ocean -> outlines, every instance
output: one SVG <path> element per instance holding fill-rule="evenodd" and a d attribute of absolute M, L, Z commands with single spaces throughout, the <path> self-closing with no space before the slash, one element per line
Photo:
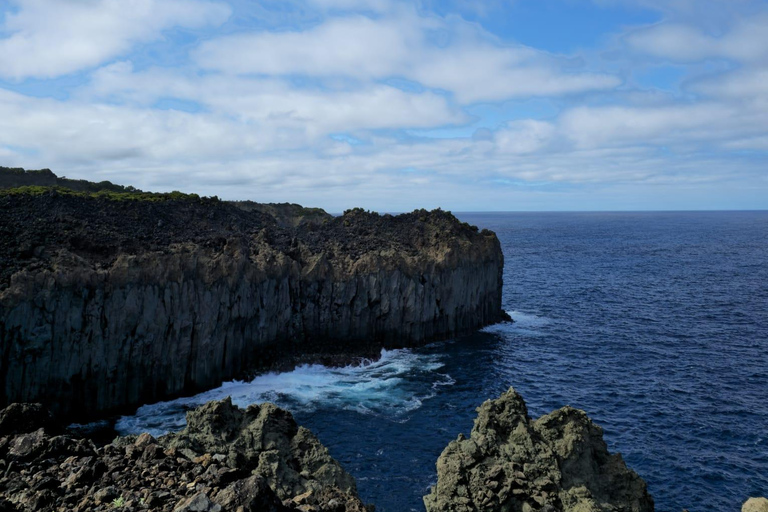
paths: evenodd
<path fill-rule="evenodd" d="M 768 496 L 768 212 L 645 212 L 641 213 L 496 213 L 456 214 L 461 220 L 497 232 L 505 255 L 503 306 L 516 322 L 492 326 L 472 335 L 415 349 L 383 350 L 381 359 L 342 369 L 308 364 L 288 373 L 260 375 L 250 382 L 232 382 L 200 395 L 141 407 L 135 415 L 121 418 L 116 427 L 121 434 L 148 431 L 158 434 L 184 427 L 184 410 L 201 402 L 230 395 L 240 406 L 269 400 L 291 410 L 299 423 L 311 429 L 357 481 L 361 497 L 382 512 L 424 511 L 421 498 L 436 481 L 435 461 L 445 446 L 461 432 L 469 434 L 477 406 L 512 386 L 523 395 L 534 418 L 566 404 L 583 409 L 603 428 L 610 451 L 621 451 L 628 465 L 646 480 L 659 512 L 737 511 L 749 496 Z"/>

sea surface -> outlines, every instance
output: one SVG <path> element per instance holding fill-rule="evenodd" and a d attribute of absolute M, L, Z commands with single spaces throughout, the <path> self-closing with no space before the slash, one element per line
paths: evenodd
<path fill-rule="evenodd" d="M 488 327 L 477 334 L 416 349 L 383 351 L 380 360 L 346 368 L 303 366 L 290 373 L 261 375 L 251 382 L 232 382 L 198 396 L 141 407 L 135 416 L 121 418 L 116 427 L 123 433 L 151 432 L 158 434 L 184 427 L 184 409 L 228 394 L 240 405 L 269 400 L 291 410 L 299 423 L 309 427 L 357 480 L 360 495 L 382 512 L 424 511 L 421 498 L 436 481 L 435 461 L 445 446 L 461 432 L 469 434 L 477 406 L 513 386 L 525 397 L 533 417 L 568 404 L 585 410 L 603 428 L 610 451 L 620 451 L 630 467 L 646 479 L 659 511 L 736 512 L 748 496 L 768 495 L 768 212 L 657 212 L 651 213 L 511 213 L 457 214 L 460 219 L 497 232 L 506 258 L 503 305 L 516 322 Z"/>

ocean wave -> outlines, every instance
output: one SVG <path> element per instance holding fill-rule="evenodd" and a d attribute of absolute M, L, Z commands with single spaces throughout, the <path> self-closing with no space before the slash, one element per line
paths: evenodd
<path fill-rule="evenodd" d="M 416 353 L 407 349 L 387 350 L 382 348 L 381 357 L 375 361 L 366 361 L 361 364 L 335 368 L 316 364 L 300 366 L 289 372 L 261 374 L 250 381 L 229 381 L 212 390 L 189 397 L 142 406 L 131 416 L 123 416 L 116 422 L 115 429 L 122 435 L 144 432 L 159 435 L 185 427 L 185 412 L 210 400 L 219 400 L 229 396 L 240 408 L 255 403 L 272 402 L 291 411 L 311 412 L 320 407 L 355 411 L 361 414 L 381 416 L 396 422 L 403 421 L 404 415 L 421 407 L 424 401 L 435 396 L 437 387 L 454 385 L 455 381 L 448 375 L 437 372 L 444 366 L 440 355 Z"/>

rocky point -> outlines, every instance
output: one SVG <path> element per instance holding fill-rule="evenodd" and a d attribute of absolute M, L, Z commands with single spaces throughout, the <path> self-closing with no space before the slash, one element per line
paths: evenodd
<path fill-rule="evenodd" d="M 469 439 L 462 435 L 448 445 L 437 461 L 438 481 L 424 501 L 428 512 L 479 512 L 653 512 L 654 505 L 645 483 L 635 472 L 627 468 L 620 454 L 609 454 L 601 428 L 593 423 L 584 412 L 570 407 L 564 407 L 534 421 L 529 416 L 524 400 L 513 388 L 497 399 L 487 401 L 478 408 L 478 414 Z"/>

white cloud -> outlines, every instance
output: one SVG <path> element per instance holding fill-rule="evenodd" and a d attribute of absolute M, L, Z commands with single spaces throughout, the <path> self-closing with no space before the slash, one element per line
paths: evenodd
<path fill-rule="evenodd" d="M 555 128 L 552 123 L 534 120 L 522 120 L 508 123 L 506 127 L 496 132 L 495 139 L 499 151 L 507 153 L 523 154 L 527 154 L 536 152 L 547 146 L 555 134 Z"/>
<path fill-rule="evenodd" d="M 363 16 L 355 16 L 339 19 L 333 19 L 313 29 L 301 32 L 280 32 L 248 33 L 214 39 L 204 43 L 195 54 L 201 67 L 242 74 L 251 73 L 274 75 L 282 75 L 298 73 L 323 76 L 342 75 L 360 78 L 378 77 L 401 73 L 411 50 L 421 44 L 419 27 L 412 23 L 399 24 L 393 21 L 376 21 Z"/>
<path fill-rule="evenodd" d="M 339 10 L 362 11 L 367 10 L 377 12 L 389 11 L 392 8 L 393 0 L 308 0 L 309 3 L 321 8 L 331 10 Z"/>
<path fill-rule="evenodd" d="M 760 15 L 742 19 L 720 35 L 713 35 L 696 26 L 672 23 L 662 23 L 628 34 L 627 40 L 631 47 L 639 51 L 653 56 L 680 62 L 694 62 L 714 58 L 725 58 L 744 62 L 763 61 L 768 59 L 768 15 Z"/>
<path fill-rule="evenodd" d="M 50 0 L 13 0 L 18 6 L 18 11 L 7 13 L 3 30 L 11 35 L 0 40 L 0 76 L 16 79 L 30 77 L 47 78 L 59 76 L 97 65 L 127 51 L 135 44 L 155 40 L 161 36 L 162 31 L 175 26 L 198 27 L 223 23 L 230 16 L 230 8 L 223 4 L 200 0 Z"/>
<path fill-rule="evenodd" d="M 764 157 L 741 157 L 749 151 L 765 151 L 768 122 L 767 64 L 763 62 L 762 36 L 753 30 L 763 18 L 731 24 L 719 37 L 702 25 L 665 22 L 627 36 L 648 61 L 726 58 L 743 62 L 738 70 L 688 83 L 679 96 L 660 91 L 649 94 L 626 85 L 614 91 L 620 80 L 601 71 L 598 57 L 585 55 L 588 65 L 519 45 L 505 45 L 476 25 L 451 16 L 443 18 L 405 9 L 400 1 L 309 0 L 320 9 L 302 21 L 324 19 L 309 30 L 244 32 L 208 39 L 182 68 L 165 67 L 167 59 L 134 70 L 129 54 L 90 73 L 88 84 L 72 87 L 68 100 L 37 98 L 0 89 L 0 164 L 51 168 L 70 177 L 112 180 L 152 190 L 180 189 L 232 198 L 301 202 L 336 210 L 356 206 L 393 210 L 440 206 L 457 209 L 518 209 L 535 197 L 539 208 L 552 209 L 553 197 L 568 200 L 567 188 L 593 192 L 640 189 L 658 191 L 706 186 L 716 190 L 729 183 L 766 185 Z M 17 62 L 8 76 L 51 76 L 113 60 L 136 43 L 158 37 L 173 24 L 192 26 L 221 21 L 227 13 L 211 2 L 184 0 L 137 0 L 131 3 L 137 12 L 126 14 L 128 28 L 105 23 L 103 33 L 69 41 L 64 28 L 44 25 L 56 14 L 83 30 L 124 14 L 119 1 L 88 0 L 97 21 L 88 20 L 81 3 L 31 0 L 8 23 L 37 8 L 38 21 L 24 21 L 44 43 L 48 27 L 59 45 L 48 62 L 28 49 L 29 62 Z M 547 100 L 501 102 L 508 98 L 550 97 L 599 90 L 597 94 Z M 401 129 L 464 125 L 445 130 L 421 130 L 419 138 L 410 138 Z M 0 64 L 10 40 L 26 35 L 20 28 L 0 43 Z M 200 106 L 192 112 L 159 109 L 157 104 L 174 105 Z M 152 13 L 152 21 L 139 28 L 148 11 L 136 8 L 143 5 Z M 378 12 L 372 18 L 338 12 Z M 81 54 L 67 45 L 78 43 L 90 50 Z M 179 6 L 205 7 L 182 14 Z M 548 119 L 524 119 L 526 112 Z M 461 105 L 499 102 L 465 109 Z M 240 18 L 225 28 L 242 27 Z"/>
<path fill-rule="evenodd" d="M 330 20 L 312 29 L 301 32 L 269 32 L 234 35 L 208 41 L 196 52 L 197 61 L 202 67 L 235 74 L 306 75 L 317 77 L 343 76 L 363 80 L 378 80 L 394 77 L 409 79 L 428 87 L 453 92 L 459 102 L 465 104 L 482 101 L 494 101 L 514 97 L 539 95 L 546 96 L 610 89 L 620 84 L 619 79 L 611 75 L 560 71 L 561 64 L 556 57 L 521 46 L 502 46 L 477 27 L 459 20 L 448 21 L 423 17 L 400 10 L 397 15 L 374 20 L 363 16 L 354 16 Z"/>
<path fill-rule="evenodd" d="M 755 109 L 748 105 L 717 102 L 703 102 L 698 104 L 636 107 L 629 106 L 595 107 L 576 107 L 564 113 L 558 121 L 560 134 L 579 148 L 642 147 L 662 147 L 684 153 L 702 150 L 725 149 L 732 141 L 747 139 L 763 134 L 768 123 L 768 112 L 764 109 Z"/>
<path fill-rule="evenodd" d="M 94 74 L 92 84 L 84 94 L 102 98 L 119 97 L 147 106 L 164 97 L 178 98 L 198 102 L 213 112 L 232 117 L 248 123 L 256 123 L 267 131 L 289 130 L 296 144 L 337 131 L 351 131 L 390 128 L 418 128 L 463 123 L 468 119 L 459 109 L 450 106 L 443 96 L 428 92 L 410 93 L 384 85 L 366 85 L 350 90 L 323 90 L 315 88 L 296 88 L 287 81 L 279 79 L 249 78 L 215 75 L 203 77 L 189 76 L 157 69 L 133 74 L 130 63 L 122 62 L 101 69 Z"/>
<path fill-rule="evenodd" d="M 752 68 L 741 69 L 718 76 L 706 78 L 691 85 L 692 90 L 709 96 L 736 101 L 760 101 L 763 108 L 768 107 L 768 69 L 761 67 L 750 67 Z"/>

